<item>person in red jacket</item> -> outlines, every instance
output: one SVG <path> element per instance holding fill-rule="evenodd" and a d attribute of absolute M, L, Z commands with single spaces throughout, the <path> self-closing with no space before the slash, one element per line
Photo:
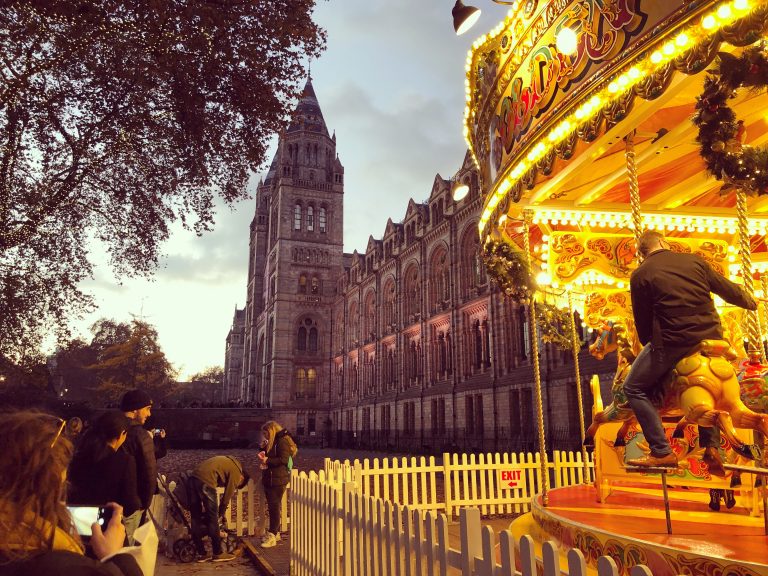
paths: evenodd
<path fill-rule="evenodd" d="M 640 236 L 637 249 L 642 262 L 630 277 L 631 298 L 637 335 L 643 348 L 634 361 L 624 383 L 624 392 L 650 447 L 650 455 L 626 461 L 630 466 L 677 466 L 677 459 L 665 435 L 661 419 L 649 396 L 658 388 L 675 365 L 704 339 L 722 340 L 724 334 L 710 293 L 715 293 L 728 303 L 751 310 L 758 308 L 755 300 L 740 286 L 730 281 L 715 271 L 698 255 L 673 252 L 661 233 L 654 230 L 647 230 Z"/>

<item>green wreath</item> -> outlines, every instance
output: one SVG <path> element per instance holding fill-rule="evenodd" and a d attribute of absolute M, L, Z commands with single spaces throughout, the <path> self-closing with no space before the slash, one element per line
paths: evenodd
<path fill-rule="evenodd" d="M 513 249 L 507 242 L 489 241 L 484 245 L 483 258 L 487 273 L 508 296 L 523 300 L 527 300 L 537 288 L 534 280 L 531 275 L 530 269 L 526 257 L 518 250 Z"/>
<path fill-rule="evenodd" d="M 738 119 L 728 103 L 738 89 L 744 87 L 757 91 L 765 89 L 768 85 L 768 59 L 763 44 L 746 50 L 738 57 L 725 52 L 718 53 L 718 62 L 705 79 L 703 93 L 697 98 L 696 109 L 693 121 L 699 130 L 697 141 L 700 145 L 700 154 L 704 160 L 708 170 L 714 177 L 725 182 L 719 193 L 725 194 L 740 187 L 749 193 L 761 195 L 768 194 L 768 147 L 753 147 L 744 145 L 746 137 L 744 122 Z"/>
<path fill-rule="evenodd" d="M 525 255 L 504 242 L 490 241 L 485 244 L 483 252 L 483 258 L 488 274 L 508 296 L 527 302 L 537 289 L 536 283 L 532 277 Z M 536 307 L 538 312 L 537 322 L 543 342 L 553 344 L 565 350 L 571 350 L 573 345 L 569 314 L 568 310 L 562 310 L 551 304 L 544 302 L 537 302 Z"/>

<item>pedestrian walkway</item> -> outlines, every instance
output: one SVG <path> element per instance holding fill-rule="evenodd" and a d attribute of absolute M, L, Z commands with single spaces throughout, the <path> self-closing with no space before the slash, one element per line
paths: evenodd
<path fill-rule="evenodd" d="M 259 573 L 256 569 L 249 556 L 238 550 L 236 553 L 238 557 L 234 561 L 215 563 L 211 562 L 201 563 L 181 563 L 168 558 L 163 554 L 158 555 L 155 572 L 155 576 L 255 576 Z"/>
<path fill-rule="evenodd" d="M 250 551 L 254 556 L 256 566 L 263 576 L 289 576 L 290 572 L 289 554 L 289 535 L 283 535 L 279 544 L 272 548 L 261 548 L 258 544 L 258 539 L 250 539 L 251 547 Z M 493 527 L 497 545 L 499 532 L 509 528 L 513 518 L 492 518 L 483 520 L 481 524 Z M 460 540 L 459 523 L 456 521 L 449 524 L 449 539 L 451 548 L 458 549 Z"/>

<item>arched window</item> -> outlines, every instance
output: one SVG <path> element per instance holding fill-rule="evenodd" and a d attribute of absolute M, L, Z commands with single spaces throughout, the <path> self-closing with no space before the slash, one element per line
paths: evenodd
<path fill-rule="evenodd" d="M 294 230 L 301 230 L 302 216 L 302 207 L 300 203 L 297 203 L 294 208 Z"/>
<path fill-rule="evenodd" d="M 318 332 L 315 327 L 311 327 L 309 331 L 308 340 L 308 350 L 311 352 L 316 352 L 318 349 Z"/>
<path fill-rule="evenodd" d="M 307 378 L 306 393 L 307 397 L 314 398 L 316 394 L 317 378 L 317 370 L 314 368 L 309 368 L 307 371 Z"/>
<path fill-rule="evenodd" d="M 306 294 L 307 292 L 307 277 L 304 273 L 299 276 L 298 285 L 298 292 L 301 294 Z"/>
<path fill-rule="evenodd" d="M 412 265 L 407 271 L 405 275 L 405 316 L 411 316 L 420 311 L 420 299 L 419 270 L 417 265 Z"/>
<path fill-rule="evenodd" d="M 307 207 L 306 218 L 306 227 L 307 231 L 314 231 L 314 210 L 311 205 Z"/>
<path fill-rule="evenodd" d="M 476 320 L 473 324 L 474 354 L 474 362 L 475 368 L 479 369 L 481 367 L 483 360 L 483 336 L 481 330 L 480 322 Z"/>
<path fill-rule="evenodd" d="M 319 292 L 319 286 L 320 284 L 319 279 L 317 276 L 313 276 L 311 282 L 311 293 L 314 294 L 318 294 Z"/>
<path fill-rule="evenodd" d="M 383 320 L 384 329 L 396 323 L 396 312 L 395 308 L 396 302 L 396 294 L 394 281 L 390 278 L 386 282 L 383 293 L 384 301 L 382 322 Z"/>
<path fill-rule="evenodd" d="M 470 290 L 476 286 L 484 284 L 486 280 L 485 268 L 479 255 L 479 242 L 477 232 L 475 226 L 469 226 L 462 238 L 460 258 L 461 262 L 460 269 L 460 281 L 461 293 L 463 297 L 469 296 Z"/>
<path fill-rule="evenodd" d="M 304 352 L 307 348 L 307 332 L 306 327 L 302 326 L 298 329 L 297 340 L 297 349 Z"/>
<path fill-rule="evenodd" d="M 376 328 L 375 320 L 376 306 L 376 293 L 372 290 L 366 294 L 364 306 L 364 332 L 366 338 L 373 337 L 375 336 Z"/>
<path fill-rule="evenodd" d="M 447 255 L 447 251 L 443 246 L 436 250 L 431 259 L 429 272 L 430 276 L 429 280 L 430 308 L 434 312 L 440 309 L 443 303 L 449 300 L 450 293 L 449 278 L 449 265 Z"/>
<path fill-rule="evenodd" d="M 326 210 L 324 207 L 320 207 L 318 217 L 319 215 L 319 233 L 326 233 Z"/>
<path fill-rule="evenodd" d="M 295 384 L 296 396 L 299 398 L 304 398 L 307 391 L 307 371 L 302 368 L 297 368 L 295 375 Z"/>

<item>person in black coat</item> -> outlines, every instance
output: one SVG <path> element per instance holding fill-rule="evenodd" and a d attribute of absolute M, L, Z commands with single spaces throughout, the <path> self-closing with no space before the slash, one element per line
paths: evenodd
<path fill-rule="evenodd" d="M 281 509 L 281 501 L 290 481 L 289 461 L 296 452 L 296 444 L 288 431 L 275 421 L 268 421 L 262 428 L 263 439 L 262 444 L 263 450 L 258 455 L 261 462 L 262 476 L 262 482 L 266 496 L 269 518 L 269 527 L 261 544 L 262 547 L 274 547 L 280 539 Z"/>
<path fill-rule="evenodd" d="M 49 576 L 144 576 L 134 556 L 120 552 L 126 535 L 122 522 L 122 507 L 115 503 L 106 504 L 112 509 L 112 516 L 104 531 L 97 522 L 91 526 L 90 547 L 95 558 L 85 556 L 85 549 L 64 501 L 66 489 L 66 472 L 73 450 L 70 440 L 63 433 L 66 422 L 54 416 L 37 412 L 23 411 L 0 415 L 0 494 L 0 576 L 24 576 L 42 574 Z"/>
<path fill-rule="evenodd" d="M 101 506 L 108 502 L 117 502 L 122 506 L 126 517 L 140 508 L 140 501 L 136 486 L 136 467 L 134 459 L 122 447 L 132 423 L 121 411 L 110 411 L 99 416 L 88 430 L 79 445 L 69 468 L 69 478 L 70 486 L 68 500 L 72 505 Z"/>
<path fill-rule="evenodd" d="M 677 466 L 677 460 L 666 437 L 660 417 L 649 397 L 678 362 L 704 339 L 722 340 L 723 336 L 721 324 L 710 293 L 716 293 L 727 302 L 750 310 L 758 308 L 755 300 L 740 286 L 728 280 L 714 270 L 698 255 L 673 252 L 661 233 L 654 230 L 647 230 L 640 237 L 637 250 L 643 261 L 631 276 L 630 284 L 633 315 L 639 341 L 644 347 L 634 361 L 624 383 L 624 392 L 650 447 L 649 456 L 626 461 L 630 466 Z"/>

